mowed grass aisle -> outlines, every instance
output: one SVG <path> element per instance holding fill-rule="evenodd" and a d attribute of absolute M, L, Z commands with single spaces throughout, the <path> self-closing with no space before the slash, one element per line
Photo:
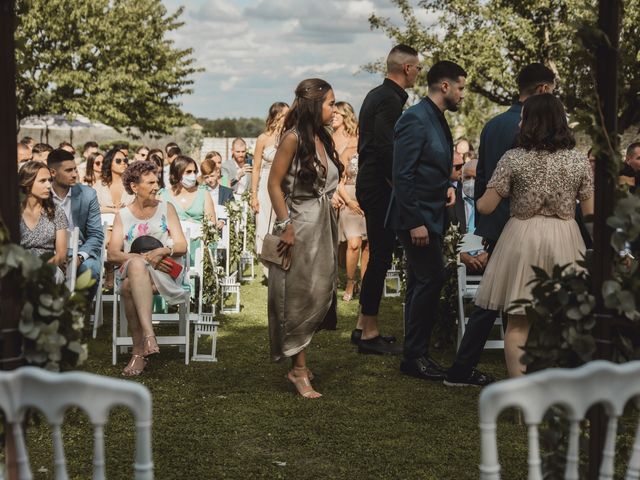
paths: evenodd
<path fill-rule="evenodd" d="M 150 363 L 147 372 L 136 380 L 150 388 L 153 399 L 153 452 L 157 479 L 272 479 L 473 479 L 478 478 L 479 442 L 477 415 L 478 389 L 448 387 L 399 375 L 399 357 L 360 356 L 348 341 L 357 310 L 357 301 L 339 303 L 338 331 L 322 331 L 315 336 L 308 353 L 309 365 L 317 376 L 314 385 L 324 396 L 315 402 L 297 397 L 285 378 L 288 363 L 275 364 L 269 360 L 265 286 L 258 279 L 242 287 L 242 313 L 222 317 L 218 348 L 218 364 L 193 362 L 186 367 L 176 347 L 165 347 Z M 132 478 L 134 435 L 132 417 L 125 409 L 115 409 L 106 430 L 108 479 Z M 90 478 L 92 445 L 90 428 L 82 414 L 70 412 L 64 434 L 72 478 Z M 505 479 L 522 479 L 526 463 L 526 428 L 505 420 L 498 429 Z M 106 311 L 109 321 L 102 327 L 98 340 L 90 342 L 90 358 L 84 370 L 117 378 L 128 357 L 120 355 L 117 367 L 112 366 L 110 348 L 110 310 Z M 28 432 L 35 478 L 52 478 L 49 432 L 45 426 L 35 425 Z M 384 332 L 402 337 L 401 299 L 383 299 L 382 324 Z M 502 379 L 505 374 L 502 352 L 486 352 L 480 367 Z M 434 356 L 449 365 L 453 351 L 434 351 Z"/>

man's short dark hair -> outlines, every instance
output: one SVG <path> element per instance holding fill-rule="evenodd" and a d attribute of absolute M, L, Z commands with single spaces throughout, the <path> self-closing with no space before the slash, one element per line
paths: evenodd
<path fill-rule="evenodd" d="M 459 77 L 467 77 L 467 72 L 459 65 L 451 61 L 443 60 L 435 63 L 430 69 L 427 74 L 427 82 L 429 86 L 435 85 L 445 80 L 457 81 Z"/>
<path fill-rule="evenodd" d="M 112 149 L 119 150 L 128 150 L 129 148 L 129 144 L 124 142 L 120 143 L 118 143 L 113 145 Z"/>
<path fill-rule="evenodd" d="M 631 156 L 634 152 L 636 148 L 640 148 L 640 142 L 633 142 L 627 147 L 626 154 L 627 157 Z"/>
<path fill-rule="evenodd" d="M 89 141 L 85 143 L 83 147 L 83 153 L 87 151 L 90 148 L 99 148 L 99 146 L 97 142 L 93 141 Z"/>
<path fill-rule="evenodd" d="M 181 149 L 176 145 L 168 148 L 167 152 L 166 152 L 168 157 L 172 157 L 177 156 L 182 154 Z"/>
<path fill-rule="evenodd" d="M 174 147 L 178 147 L 178 144 L 174 142 L 170 142 L 165 145 L 165 153 L 167 154 L 169 153 L 169 149 Z"/>
<path fill-rule="evenodd" d="M 56 168 L 61 162 L 70 160 L 75 161 L 74 155 L 66 150 L 59 148 L 59 149 L 52 150 L 47 159 L 47 166 L 50 168 Z"/>
<path fill-rule="evenodd" d="M 533 63 L 524 67 L 517 76 L 517 82 L 520 93 L 529 93 L 536 87 L 541 84 L 553 84 L 555 81 L 555 75 L 552 70 L 541 63 Z"/>
<path fill-rule="evenodd" d="M 52 146 L 48 144 L 44 143 L 39 143 L 35 145 L 34 145 L 32 149 L 32 153 L 35 154 L 46 152 L 51 152 L 54 150 Z"/>
<path fill-rule="evenodd" d="M 32 142 L 36 142 L 35 141 L 32 137 L 28 136 L 26 136 L 22 138 L 19 143 L 26 144 L 24 145 L 28 145 Z"/>

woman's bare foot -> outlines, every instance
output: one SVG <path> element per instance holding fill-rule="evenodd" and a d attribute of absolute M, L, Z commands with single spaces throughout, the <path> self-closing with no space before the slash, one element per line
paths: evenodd
<path fill-rule="evenodd" d="M 296 388 L 298 394 L 304 398 L 312 399 L 313 398 L 319 398 L 323 395 L 314 390 L 310 382 L 309 373 L 308 369 L 305 367 L 295 367 L 287 373 L 287 378 Z"/>

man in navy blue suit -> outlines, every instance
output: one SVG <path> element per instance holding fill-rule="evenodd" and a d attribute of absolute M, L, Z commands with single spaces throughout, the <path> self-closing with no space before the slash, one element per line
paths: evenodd
<path fill-rule="evenodd" d="M 443 380 L 446 370 L 429 356 L 429 344 L 439 300 L 440 292 L 445 280 L 445 273 L 442 250 L 442 239 L 446 218 L 446 207 L 455 204 L 455 191 L 450 182 L 453 162 L 453 143 L 451 133 L 444 114 L 445 110 L 456 111 L 463 99 L 467 74 L 461 66 L 449 61 L 439 61 L 427 72 L 428 95 L 417 104 L 405 111 L 396 124 L 393 158 L 393 190 L 386 220 L 386 226 L 395 230 L 404 247 L 407 260 L 407 288 L 405 300 L 405 333 L 403 357 L 400 368 L 403 373 L 427 380 Z"/>
<path fill-rule="evenodd" d="M 79 275 L 87 269 L 91 270 L 92 278 L 96 281 L 89 291 L 89 301 L 91 301 L 97 290 L 98 280 L 101 273 L 100 254 L 103 247 L 104 234 L 101 222 L 100 208 L 96 192 L 93 188 L 78 183 L 78 174 L 73 154 L 61 149 L 51 151 L 46 162 L 52 174 L 52 195 L 55 203 L 63 209 L 67 217 L 70 230 L 79 227 L 79 246 L 77 258 L 71 259 L 68 268 L 72 268 L 75 264 Z"/>
<path fill-rule="evenodd" d="M 508 110 L 490 120 L 483 129 L 480 139 L 479 156 L 474 191 L 476 201 L 482 196 L 497 164 L 506 151 L 514 148 L 516 137 L 518 133 L 522 107 L 522 103 L 530 96 L 543 93 L 551 93 L 555 87 L 555 74 L 541 63 L 533 63 L 523 68 L 518 77 L 519 98 Z M 475 369 L 499 311 L 476 308 L 471 315 L 453 365 L 447 374 L 444 384 L 448 386 L 483 386 L 493 381 L 493 377 Z M 510 215 L 508 199 L 503 199 L 491 215 L 479 215 L 476 209 L 476 227 L 475 234 L 483 237 L 487 250 L 491 254 Z"/>

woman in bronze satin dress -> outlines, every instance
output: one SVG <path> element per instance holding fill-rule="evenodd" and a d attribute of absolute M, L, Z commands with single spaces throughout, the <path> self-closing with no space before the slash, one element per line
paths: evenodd
<path fill-rule="evenodd" d="M 331 205 L 331 199 L 338 185 L 342 168 L 327 126 L 331 124 L 335 111 L 335 97 L 331 86 L 322 79 L 308 79 L 302 81 L 295 90 L 296 97 L 286 118 L 282 138 L 272 164 L 268 182 L 268 190 L 276 217 L 274 233 L 280 236 L 279 252 L 292 255 L 290 270 L 285 271 L 274 265 L 270 265 L 268 283 L 268 309 L 271 356 L 275 361 L 291 356 L 293 366 L 286 376 L 303 398 L 317 398 L 322 395 L 314 390 L 310 382 L 313 377 L 306 364 L 306 348 L 330 309 L 335 293 L 337 269 L 337 224 L 335 212 Z"/>

